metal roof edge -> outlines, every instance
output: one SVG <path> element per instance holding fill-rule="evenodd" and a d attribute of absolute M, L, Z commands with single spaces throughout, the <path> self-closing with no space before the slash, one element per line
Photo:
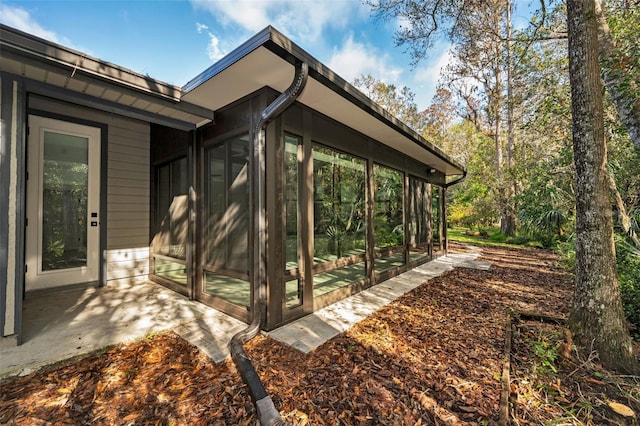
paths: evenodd
<path fill-rule="evenodd" d="M 272 26 L 268 26 L 187 83 L 183 88 L 185 94 L 217 75 L 260 47 L 264 47 L 280 57 L 294 65 L 297 59 L 308 64 L 310 75 L 327 87 L 368 113 L 385 123 L 414 142 L 459 170 L 462 175 L 466 169 L 441 150 L 391 114 L 298 45 Z"/>
<path fill-rule="evenodd" d="M 213 77 L 231 66 L 247 55 L 261 46 L 271 38 L 271 32 L 273 29 L 270 25 L 262 30 L 215 63 L 186 83 L 182 88 L 183 93 L 185 94 L 196 88 Z"/>
<path fill-rule="evenodd" d="M 127 68 L 94 57 L 87 54 L 0 23 L 0 44 L 40 57 L 57 62 L 88 73 L 96 75 L 103 79 L 110 80 L 169 100 L 180 101 L 181 88 L 136 72 Z M 116 71 L 120 78 L 116 78 L 104 72 L 98 72 L 99 68 Z M 156 86 L 159 90 L 153 90 L 150 85 Z"/>
<path fill-rule="evenodd" d="M 39 62 L 63 69 L 72 70 L 69 78 L 77 78 L 81 75 L 104 82 L 101 84 L 112 84 L 131 94 L 136 93 L 148 100 L 157 99 L 158 102 L 165 102 L 173 108 L 213 121 L 213 111 L 181 100 L 182 91 L 180 87 L 137 73 L 131 70 L 94 57 L 3 24 L 0 24 L 0 48 L 21 56 L 26 61 L 31 61 L 34 66 Z M 103 71 L 107 69 L 112 71 L 111 73 Z M 93 67 L 87 65 L 93 63 Z"/>

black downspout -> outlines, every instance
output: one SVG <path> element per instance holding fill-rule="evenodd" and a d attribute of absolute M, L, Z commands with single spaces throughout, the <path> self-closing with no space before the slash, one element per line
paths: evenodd
<path fill-rule="evenodd" d="M 254 226 L 256 230 L 254 245 L 254 256 L 252 280 L 253 303 L 250 311 L 251 321 L 247 328 L 234 335 L 229 344 L 230 353 L 244 381 L 247 385 L 251 397 L 256 407 L 258 417 L 262 426 L 280 425 L 286 425 L 261 382 L 250 360 L 247 356 L 242 345 L 255 336 L 259 332 L 263 319 L 263 314 L 266 309 L 266 232 L 265 171 L 265 129 L 270 122 L 285 111 L 300 95 L 306 84 L 308 73 L 308 64 L 301 62 L 297 62 L 293 82 L 279 97 L 264 109 L 254 129 L 253 140 L 255 195 L 254 201 L 255 217 Z"/>
<path fill-rule="evenodd" d="M 448 253 L 448 226 L 446 217 L 447 213 L 446 204 L 446 192 L 449 187 L 461 182 L 465 179 L 467 175 L 467 171 L 465 169 L 461 177 L 443 185 L 443 190 L 442 199 L 443 207 L 442 211 L 443 211 L 442 217 L 443 222 L 444 250 L 446 256 Z"/>

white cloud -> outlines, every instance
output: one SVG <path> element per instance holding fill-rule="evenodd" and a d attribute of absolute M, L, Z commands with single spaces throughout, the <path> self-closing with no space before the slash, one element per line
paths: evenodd
<path fill-rule="evenodd" d="M 282 0 L 260 1 L 256 0 L 191 0 L 192 4 L 211 13 L 218 21 L 224 25 L 234 24 L 249 32 L 255 33 L 269 25 L 272 25 L 292 38 L 305 42 L 316 42 L 321 35 L 323 30 L 327 28 L 343 29 L 349 25 L 352 17 L 365 17 L 365 10 L 368 14 L 368 7 L 358 1 L 348 0 L 314 1 Z"/>
<path fill-rule="evenodd" d="M 70 44 L 66 38 L 58 36 L 55 32 L 45 29 L 33 19 L 28 11 L 18 7 L 9 6 L 2 4 L 4 5 L 0 5 L 0 20 L 4 24 L 53 42 L 68 45 Z"/>
<path fill-rule="evenodd" d="M 199 34 L 203 32 L 201 31 L 208 30 L 208 26 L 204 24 L 197 22 L 196 25 L 196 29 Z"/>
<path fill-rule="evenodd" d="M 386 54 L 379 52 L 374 46 L 368 45 L 354 41 L 353 36 L 351 35 L 340 49 L 334 49 L 333 55 L 327 63 L 330 68 L 347 81 L 351 82 L 358 76 L 370 74 L 377 79 L 383 81 L 388 84 L 397 84 L 402 71 L 402 69 L 392 64 L 392 59 Z"/>
<path fill-rule="evenodd" d="M 222 51 L 219 45 L 220 43 L 219 39 L 213 34 L 209 32 L 208 34 L 210 38 L 209 44 L 207 48 L 207 53 L 209 57 L 212 61 L 216 61 L 220 59 L 226 55 L 226 53 Z"/>
<path fill-rule="evenodd" d="M 206 52 L 208 57 L 214 62 L 220 59 L 226 55 L 226 51 L 223 50 L 220 46 L 220 40 L 215 34 L 210 31 L 208 26 L 202 23 L 196 22 L 196 31 L 200 34 L 204 32 L 209 36 L 209 42 L 207 46 Z"/>
<path fill-rule="evenodd" d="M 202 23 L 196 22 L 196 30 L 199 34 L 206 33 L 209 38 L 209 42 L 206 49 L 207 56 L 213 61 L 217 61 L 226 55 L 227 53 L 226 49 L 222 49 L 220 44 L 220 40 L 215 34 L 210 31 L 208 26 Z"/>
<path fill-rule="evenodd" d="M 428 58 L 424 61 L 425 65 L 416 69 L 414 76 L 415 81 L 420 82 L 436 84 L 440 78 L 441 72 L 444 68 L 452 62 L 452 54 L 448 46 L 442 49 L 440 55 L 433 60 Z"/>

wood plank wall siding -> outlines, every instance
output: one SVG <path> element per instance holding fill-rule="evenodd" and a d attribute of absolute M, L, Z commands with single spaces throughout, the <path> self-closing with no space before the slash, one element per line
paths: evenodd
<path fill-rule="evenodd" d="M 108 129 L 107 154 L 107 194 L 106 279 L 108 284 L 117 283 L 129 284 L 146 280 L 149 272 L 150 178 L 150 127 L 149 123 L 37 96 L 29 96 L 29 110 L 41 111 L 98 123 L 106 124 Z"/>

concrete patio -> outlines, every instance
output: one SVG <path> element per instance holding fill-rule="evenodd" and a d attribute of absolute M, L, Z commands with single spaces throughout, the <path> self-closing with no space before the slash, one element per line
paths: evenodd
<path fill-rule="evenodd" d="M 215 362 L 221 362 L 229 356 L 227 345 L 233 335 L 246 326 L 242 322 L 154 283 L 147 282 L 134 285 L 77 289 L 45 294 L 24 301 L 23 345 L 0 349 L 0 378 L 13 375 L 25 375 L 43 366 L 83 355 L 102 348 L 124 342 L 130 342 L 161 331 L 171 330 L 199 348 Z M 491 264 L 475 260 L 480 254 L 479 249 L 463 254 L 451 254 L 422 265 L 305 317 L 265 334 L 306 353 L 311 351 L 387 304 L 429 280 L 456 267 L 488 269 Z"/>
<path fill-rule="evenodd" d="M 225 359 L 228 355 L 226 344 L 234 333 L 245 327 L 244 323 L 159 285 L 147 281 L 129 286 L 110 286 L 99 288 L 74 289 L 35 296 L 24 301 L 23 345 L 0 349 L 0 377 L 19 374 L 24 375 L 45 365 L 89 353 L 98 349 L 124 342 L 131 342 L 157 332 L 173 329 L 177 332 L 181 332 L 215 360 Z"/>

